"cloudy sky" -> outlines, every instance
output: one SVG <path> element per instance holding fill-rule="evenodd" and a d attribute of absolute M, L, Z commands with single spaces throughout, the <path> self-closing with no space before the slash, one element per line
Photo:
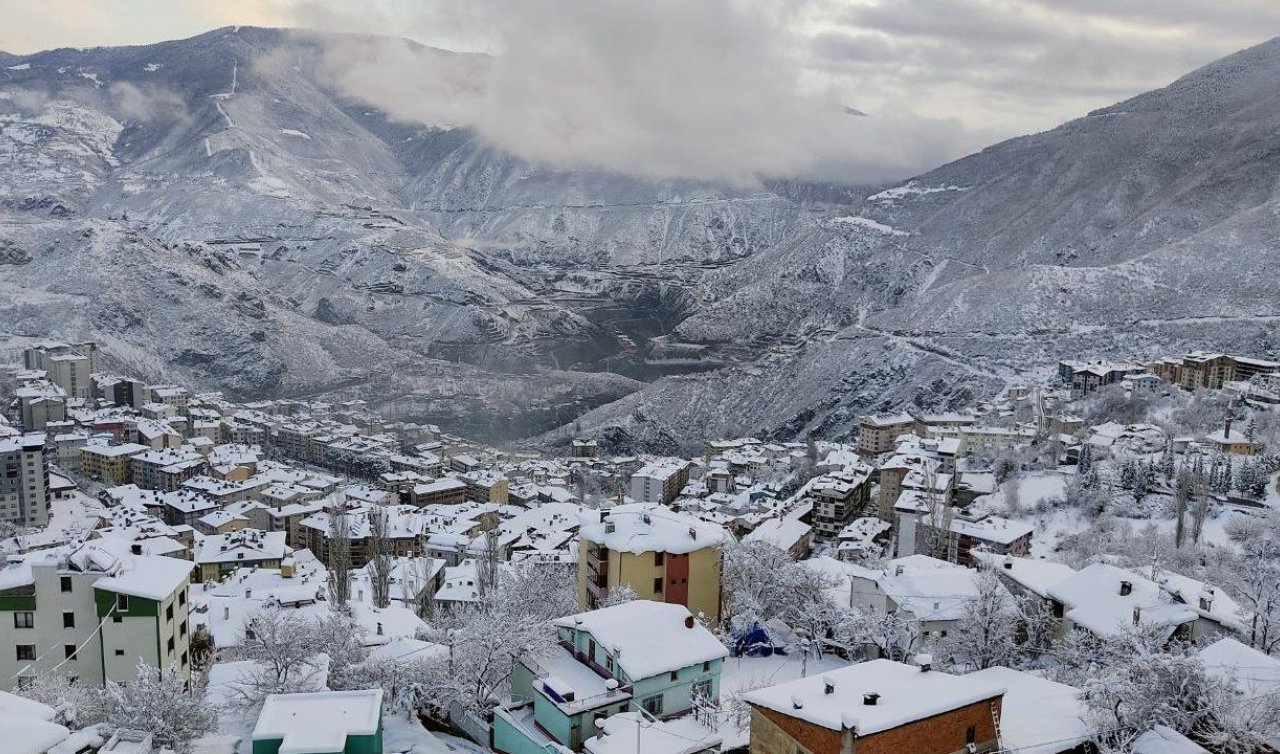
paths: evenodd
<path fill-rule="evenodd" d="M 561 163 L 581 162 L 660 175 L 730 176 L 733 172 L 819 175 L 825 172 L 877 179 L 938 164 L 1005 137 L 1048 128 L 1090 110 L 1166 83 L 1201 64 L 1280 34 L 1280 1 L 1208 0 L 377 0 L 359 3 L 313 0 L 3 0 L 0 49 L 20 54 L 60 46 L 138 44 L 187 36 L 230 24 L 289 26 L 401 36 L 448 49 L 496 53 L 483 98 L 450 108 L 420 106 L 460 87 L 423 72 L 430 62 L 399 44 L 343 44 L 329 66 L 353 93 L 406 119 L 465 122 L 501 146 L 527 157 Z"/>

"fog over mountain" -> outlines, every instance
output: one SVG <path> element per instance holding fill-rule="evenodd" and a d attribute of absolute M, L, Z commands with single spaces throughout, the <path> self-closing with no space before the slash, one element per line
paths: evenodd
<path fill-rule="evenodd" d="M 385 402 L 383 409 L 493 439 L 559 441 L 569 432 L 598 436 L 621 448 L 669 449 L 715 435 L 843 436 L 867 409 L 967 402 L 1067 353 L 1155 353 L 1208 342 L 1261 356 L 1277 354 L 1277 179 L 1280 175 L 1280 41 L 1268 42 L 1199 69 L 1172 84 L 1035 135 L 1013 139 L 907 180 L 865 184 L 929 162 L 927 149 L 889 159 L 893 140 L 851 149 L 819 171 L 803 164 L 813 152 L 796 146 L 844 128 L 893 133 L 893 114 L 850 115 L 836 102 L 814 102 L 787 113 L 743 112 L 724 121 L 654 107 L 652 122 L 686 124 L 690 149 L 667 162 L 641 161 L 651 130 L 619 131 L 647 111 L 601 103 L 603 142 L 592 137 L 590 111 L 559 132 L 534 94 L 507 87 L 491 56 L 452 53 L 402 41 L 239 27 L 149 46 L 0 55 L 0 346 L 9 361 L 23 344 L 47 336 L 98 339 L 120 369 L 223 389 L 236 396 L 338 396 L 356 388 Z M 398 51 L 421 75 L 401 85 L 381 77 L 367 51 Z M 797 142 L 776 143 L 790 129 Z"/>

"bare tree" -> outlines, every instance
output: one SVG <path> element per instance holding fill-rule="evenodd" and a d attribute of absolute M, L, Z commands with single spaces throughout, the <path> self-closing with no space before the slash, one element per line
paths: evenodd
<path fill-rule="evenodd" d="M 350 573 L 351 565 L 351 543 L 350 518 L 344 503 L 339 503 L 330 512 L 329 527 L 326 546 L 329 577 L 328 586 L 331 602 L 340 607 L 345 607 L 350 599 L 351 589 Z"/>
<path fill-rule="evenodd" d="M 368 567 L 373 605 L 378 608 L 389 607 L 391 598 L 390 589 L 392 562 L 388 532 L 388 517 L 386 509 L 378 506 L 368 512 L 370 558 Z"/>
<path fill-rule="evenodd" d="M 1181 548 L 1184 543 L 1186 531 L 1186 518 L 1188 505 L 1192 490 L 1192 481 L 1190 471 L 1184 466 L 1178 470 L 1175 486 L 1174 502 L 1176 519 L 1175 524 L 1175 546 Z"/>

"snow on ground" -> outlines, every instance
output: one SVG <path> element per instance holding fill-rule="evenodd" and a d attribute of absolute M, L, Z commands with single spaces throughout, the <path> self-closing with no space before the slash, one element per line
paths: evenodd
<path fill-rule="evenodd" d="M 900 186 L 888 189 L 868 197 L 868 201 L 879 202 L 891 202 L 905 197 L 952 191 L 965 191 L 967 187 L 948 185 L 932 187 L 920 186 L 913 181 Z"/>
<path fill-rule="evenodd" d="M 6 67 L 6 70 L 21 71 L 27 70 L 31 68 L 31 65 L 28 63 L 24 63 Z"/>
<path fill-rule="evenodd" d="M 886 235 L 899 236 L 905 236 L 910 235 L 903 231 L 899 231 L 892 227 L 878 222 L 869 218 L 857 216 L 835 217 L 829 222 L 834 223 L 852 225 L 864 228 L 879 233 Z"/>
<path fill-rule="evenodd" d="M 797 651 L 786 655 L 775 655 L 771 657 L 731 657 L 725 659 L 722 666 L 721 687 L 722 722 L 719 732 L 723 739 L 725 749 L 748 745 L 749 715 L 735 715 L 733 708 L 737 706 L 734 702 L 742 693 L 811 675 L 816 675 L 852 664 L 834 655 L 829 654 L 819 658 L 810 655 L 806 661 Z"/>
<path fill-rule="evenodd" d="M 280 128 L 280 133 L 309 140 L 312 138 L 309 135 L 303 132 L 294 129 Z"/>
<path fill-rule="evenodd" d="M 383 751 L 387 754 L 490 754 L 490 750 L 468 740 L 440 733 L 434 733 L 423 728 L 417 719 L 409 716 L 405 712 L 384 713 L 383 722 Z"/>

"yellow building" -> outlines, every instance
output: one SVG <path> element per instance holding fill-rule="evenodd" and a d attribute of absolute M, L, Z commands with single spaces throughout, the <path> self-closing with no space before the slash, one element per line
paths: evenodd
<path fill-rule="evenodd" d="M 120 485 L 130 482 L 131 464 L 131 456 L 148 450 L 145 446 L 131 443 L 119 445 L 86 445 L 80 449 L 80 468 L 82 476 L 111 485 Z"/>
<path fill-rule="evenodd" d="M 599 520 L 582 526 L 578 566 L 578 598 L 583 610 L 597 609 L 617 588 L 628 587 L 641 599 L 684 605 L 708 624 L 719 623 L 722 594 L 722 556 L 720 548 L 730 537 L 721 527 L 652 504 L 627 504 L 599 512 Z"/>

